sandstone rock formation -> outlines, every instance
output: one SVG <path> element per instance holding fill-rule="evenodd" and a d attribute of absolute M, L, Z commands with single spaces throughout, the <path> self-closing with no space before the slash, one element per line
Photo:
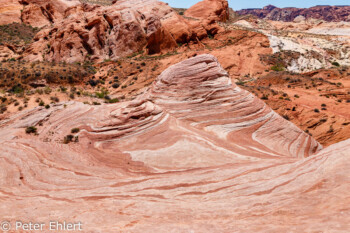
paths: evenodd
<path fill-rule="evenodd" d="M 169 68 L 160 75 L 147 93 L 131 102 L 94 106 L 73 102 L 55 105 L 48 109 L 40 107 L 22 112 L 0 123 L 0 193 L 2 201 L 0 214 L 12 223 L 16 220 L 28 221 L 32 220 L 47 223 L 51 220 L 81 221 L 85 232 L 164 232 L 170 229 L 177 232 L 191 231 L 200 232 L 256 232 L 268 229 L 272 231 L 318 231 L 328 229 L 348 229 L 350 216 L 345 207 L 349 205 L 350 140 L 322 150 L 321 146 L 312 138 L 292 124 L 280 117 L 256 97 L 234 85 L 213 56 L 201 55 L 182 62 Z M 76 127 L 80 129 L 75 142 L 62 145 L 62 139 Z M 37 126 L 38 136 L 24 134 L 26 126 Z"/>
<path fill-rule="evenodd" d="M 35 41 L 25 54 L 25 58 L 29 60 L 41 60 L 45 59 L 51 61 L 81 62 L 87 59 L 96 61 L 102 61 L 106 59 L 117 59 L 140 51 L 145 47 L 150 55 L 156 53 L 177 47 L 177 43 L 185 43 L 191 40 L 196 40 L 207 36 L 207 31 L 215 34 L 218 30 L 218 26 L 214 23 L 203 24 L 200 22 L 191 22 L 181 17 L 171 8 L 165 3 L 155 0 L 147 0 L 125 1 L 117 1 L 113 6 L 103 6 L 82 4 L 74 7 L 69 8 L 66 12 L 63 20 L 44 30 L 37 34 Z"/>
<path fill-rule="evenodd" d="M 31 25 L 34 27 L 41 27 L 46 26 L 59 21 L 62 20 L 65 15 L 65 11 L 69 8 L 80 4 L 80 0 L 48 0 L 50 1 L 44 0 L 20 0 L 20 3 L 24 5 L 24 7 L 21 15 L 21 19 L 23 23 Z"/>
<path fill-rule="evenodd" d="M 65 14 L 65 11 L 70 7 L 80 4 L 80 0 L 0 0 L 0 25 L 7 24 L 15 22 L 28 24 L 34 27 L 41 27 L 49 25 L 53 23 L 61 20 Z"/>
<path fill-rule="evenodd" d="M 229 19 L 229 9 L 227 0 L 204 0 L 200 2 L 199 2 L 191 7 L 187 10 L 185 12 L 185 16 L 195 18 L 225 22 Z"/>
<path fill-rule="evenodd" d="M 330 22 L 335 22 L 346 21 L 350 22 L 350 6 L 317 6 L 309 8 L 303 9 L 305 8 L 278 8 L 270 5 L 261 9 L 245 9 L 237 12 L 241 15 L 245 15 L 249 14 L 254 15 L 258 17 L 278 21 L 282 21 L 291 22 L 299 16 L 303 16 L 307 19 L 313 18 Z"/>
<path fill-rule="evenodd" d="M 17 22 L 21 22 L 20 18 L 21 14 L 21 9 L 22 11 L 23 7 L 18 1 L 19 0 L 0 0 L 0 25 L 8 24 L 10 23 Z"/>

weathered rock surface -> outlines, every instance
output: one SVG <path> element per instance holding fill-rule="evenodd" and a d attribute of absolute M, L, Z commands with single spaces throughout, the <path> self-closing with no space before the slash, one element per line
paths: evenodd
<path fill-rule="evenodd" d="M 275 113 L 260 100 L 231 83 L 229 77 L 212 55 L 201 55 L 172 66 L 161 74 L 147 93 L 132 102 L 98 106 L 92 106 L 74 102 L 54 106 L 49 109 L 37 108 L 23 112 L 6 121 L 0 122 L 0 197 L 2 201 L 0 214 L 12 223 L 16 220 L 46 222 L 53 220 L 81 221 L 85 232 L 164 232 L 170 229 L 177 232 L 193 231 L 204 232 L 226 232 L 239 231 L 243 232 L 274 231 L 317 231 L 336 228 L 341 231 L 349 228 L 350 213 L 344 208 L 349 205 L 350 187 L 348 171 L 350 167 L 350 141 L 346 141 L 324 149 L 311 137 Z M 62 144 L 62 139 L 76 127 L 80 128 L 78 143 Z M 38 136 L 25 135 L 24 130 L 28 126 L 38 126 Z"/>
<path fill-rule="evenodd" d="M 0 25 L 7 24 L 15 22 L 28 24 L 34 27 L 41 27 L 49 25 L 63 19 L 66 10 L 71 7 L 81 4 L 79 0 L 0 0 Z"/>
<path fill-rule="evenodd" d="M 65 11 L 69 8 L 80 4 L 80 0 L 24 0 L 20 0 L 20 3 L 24 5 L 24 8 L 22 12 L 21 17 L 23 23 L 31 25 L 34 27 L 41 27 L 49 25 L 62 20 L 65 15 Z"/>
<path fill-rule="evenodd" d="M 229 9 L 227 0 L 204 0 L 200 2 L 199 2 L 191 7 L 189 9 L 185 11 L 185 16 L 195 18 L 201 19 L 212 20 L 223 22 L 226 22 L 229 18 Z"/>
<path fill-rule="evenodd" d="M 66 12 L 63 20 L 49 28 L 44 30 L 37 34 L 35 41 L 26 52 L 24 56 L 27 60 L 40 60 L 45 59 L 50 61 L 83 62 L 87 57 L 91 60 L 102 61 L 106 59 L 117 59 L 140 51 L 145 48 L 147 49 L 149 54 L 159 53 L 177 47 L 177 43 L 183 43 L 193 40 L 200 39 L 207 36 L 207 30 L 215 34 L 218 30 L 218 26 L 214 23 L 191 22 L 181 17 L 170 7 L 165 3 L 155 0 L 143 0 L 129 1 L 126 0 L 122 1 L 117 1 L 113 6 L 102 6 L 82 4 L 74 7 L 69 8 Z"/>
<path fill-rule="evenodd" d="M 21 11 L 23 8 L 23 6 L 17 1 L 19 0 L 0 0 L 0 25 L 9 24 L 15 22 L 21 22 L 20 15 L 21 17 Z"/>
<path fill-rule="evenodd" d="M 270 5 L 261 9 L 245 9 L 237 12 L 241 15 L 245 15 L 249 14 L 254 15 L 258 17 L 277 21 L 281 21 L 292 22 L 296 17 L 303 16 L 307 19 L 313 18 L 322 20 L 330 22 L 350 21 L 350 6 L 317 6 L 309 8 L 278 8 Z"/>

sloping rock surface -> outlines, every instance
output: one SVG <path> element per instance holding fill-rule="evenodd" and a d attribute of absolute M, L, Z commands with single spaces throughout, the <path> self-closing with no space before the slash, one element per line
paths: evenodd
<path fill-rule="evenodd" d="M 0 214 L 12 223 L 16 220 L 42 222 L 47 223 L 51 220 L 82 221 L 84 232 L 167 232 L 170 228 L 175 232 L 248 232 L 323 231 L 337 226 L 338 231 L 349 229 L 350 212 L 345 207 L 349 206 L 350 186 L 348 171 L 350 167 L 350 141 L 346 141 L 324 149 L 312 138 L 289 122 L 280 117 L 256 97 L 231 83 L 229 77 L 212 55 L 201 55 L 172 66 L 160 75 L 147 93 L 132 102 L 95 106 L 72 102 L 54 105 L 49 109 L 40 107 L 20 113 L 5 121 L 0 122 Z M 62 145 L 62 139 L 76 127 L 80 128 L 76 142 Z M 38 136 L 24 134 L 24 128 L 28 126 L 37 126 Z"/>

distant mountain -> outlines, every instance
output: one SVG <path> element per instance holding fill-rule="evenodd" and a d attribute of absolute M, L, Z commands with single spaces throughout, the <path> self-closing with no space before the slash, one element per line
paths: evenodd
<path fill-rule="evenodd" d="M 329 22 L 333 22 L 346 21 L 350 22 L 350 6 L 339 6 L 319 5 L 314 7 L 308 8 L 296 8 L 292 7 L 284 8 L 279 8 L 272 5 L 268 5 L 261 9 L 244 9 L 236 12 L 241 15 L 246 15 L 250 14 L 262 18 L 278 21 L 283 21 L 288 22 L 292 21 L 297 17 L 301 15 L 307 19 L 312 18 L 324 20 Z"/>

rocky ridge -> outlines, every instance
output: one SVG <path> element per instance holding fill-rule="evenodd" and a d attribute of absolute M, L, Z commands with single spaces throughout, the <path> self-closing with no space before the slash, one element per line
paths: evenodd
<path fill-rule="evenodd" d="M 244 9 L 236 12 L 241 15 L 248 15 L 248 14 L 256 16 L 262 19 L 267 19 L 277 21 L 293 22 L 296 18 L 301 16 L 307 19 L 311 19 L 310 18 L 322 20 L 329 22 L 336 22 L 345 21 L 350 22 L 350 6 L 317 6 L 309 8 L 278 8 L 274 6 L 270 5 L 260 9 Z"/>

